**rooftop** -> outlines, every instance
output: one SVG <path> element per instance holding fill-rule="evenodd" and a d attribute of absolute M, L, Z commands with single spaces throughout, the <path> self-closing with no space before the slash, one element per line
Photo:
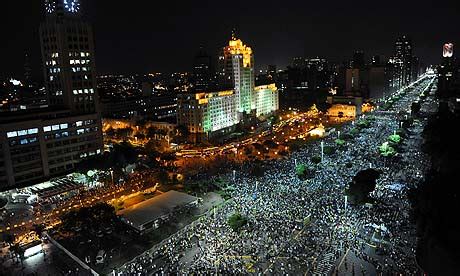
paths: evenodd
<path fill-rule="evenodd" d="M 173 212 L 175 208 L 187 205 L 197 200 L 197 198 L 187 194 L 172 190 L 137 204 L 125 209 L 117 213 L 136 228 L 139 229 L 141 225 L 143 225 L 156 220 L 169 214 Z"/>

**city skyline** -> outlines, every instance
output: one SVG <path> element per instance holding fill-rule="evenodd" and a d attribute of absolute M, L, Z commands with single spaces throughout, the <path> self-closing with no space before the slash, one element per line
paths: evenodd
<path fill-rule="evenodd" d="M 222 41 L 226 41 L 230 37 L 232 28 L 237 28 L 238 36 L 251 45 L 255 45 L 253 50 L 257 55 L 257 70 L 264 68 L 269 64 L 274 64 L 283 69 L 297 56 L 314 57 L 319 56 L 338 62 L 349 59 L 355 50 L 363 50 L 368 60 L 374 54 L 381 54 L 387 57 L 393 54 L 393 42 L 399 35 L 407 34 L 415 44 L 414 53 L 421 58 L 421 62 L 427 65 L 438 62 L 439 52 L 443 50 L 440 41 L 447 41 L 455 43 L 456 31 L 453 25 L 444 21 L 453 10 L 421 4 L 415 7 L 407 3 L 399 3 L 395 12 L 391 10 L 398 4 L 391 2 L 378 9 L 365 5 L 354 5 L 334 4 L 335 9 L 318 4 L 288 3 L 279 8 L 274 4 L 246 3 L 241 10 L 223 20 L 219 14 L 220 8 L 214 5 L 164 3 L 151 7 L 147 2 L 131 7 L 122 4 L 103 1 L 82 1 L 82 14 L 95 26 L 99 73 L 134 73 L 191 71 L 194 55 L 198 52 L 200 45 L 204 45 L 209 55 L 215 58 Z M 10 13 L 4 18 L 5 22 L 19 21 L 23 24 L 0 24 L 5 27 L 1 31 L 9 38 L 6 44 L 2 46 L 2 62 L 0 70 L 4 76 L 23 76 L 24 53 L 30 54 L 34 78 L 41 77 L 41 63 L 40 54 L 37 50 L 39 39 L 37 29 L 32 28 L 44 18 L 43 1 L 35 1 L 25 6 L 23 2 L 7 3 L 6 10 L 20 10 L 22 13 Z"/>

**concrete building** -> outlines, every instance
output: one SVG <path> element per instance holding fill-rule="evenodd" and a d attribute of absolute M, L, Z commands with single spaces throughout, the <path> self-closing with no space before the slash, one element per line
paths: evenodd
<path fill-rule="evenodd" d="M 186 126 L 188 130 L 191 134 L 202 134 L 209 138 L 213 136 L 220 135 L 233 131 L 236 126 L 239 122 L 238 111 L 238 106 L 235 93 L 233 90 L 225 90 L 223 91 L 208 93 L 182 94 L 178 96 L 178 100 L 177 115 L 178 125 Z"/>
<path fill-rule="evenodd" d="M 90 114 L 72 115 L 69 110 L 55 110 L 47 108 L 39 110 L 6 113 L 0 118 L 0 190 L 6 190 L 16 187 L 25 186 L 65 174 L 74 170 L 76 164 L 86 157 L 101 153 L 103 147 L 99 114 L 94 113 Z"/>
<path fill-rule="evenodd" d="M 50 178 L 63 175 L 74 170 L 76 164 L 85 158 L 99 153 L 103 150 L 101 118 L 98 110 L 97 93 L 95 78 L 94 40 L 91 26 L 81 18 L 79 1 L 51 0 L 45 0 L 46 17 L 39 29 L 44 70 L 45 86 L 48 94 L 50 106 L 45 106 L 34 109 L 2 113 L 0 119 L 0 189 L 5 190 L 21 186 L 31 185 Z"/>
<path fill-rule="evenodd" d="M 256 112 L 256 116 L 259 117 L 269 115 L 275 113 L 279 108 L 279 94 L 276 86 L 273 82 L 273 84 L 257 86 L 254 90 L 254 97 Z"/>
<path fill-rule="evenodd" d="M 153 94 L 149 96 L 126 98 L 117 100 L 113 99 L 103 99 L 100 104 L 101 113 L 104 118 L 125 118 L 138 117 L 157 121 L 166 120 L 175 120 L 176 116 L 177 102 L 177 96 L 172 93 L 163 93 L 161 94 Z"/>

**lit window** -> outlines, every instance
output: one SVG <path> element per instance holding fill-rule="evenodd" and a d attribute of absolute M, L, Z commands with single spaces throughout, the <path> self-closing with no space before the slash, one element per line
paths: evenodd
<path fill-rule="evenodd" d="M 77 121 L 76 124 L 77 128 L 78 127 L 83 125 L 83 121 Z"/>
<path fill-rule="evenodd" d="M 28 135 L 27 134 L 27 130 L 19 130 L 18 132 L 18 136 Z"/>
<path fill-rule="evenodd" d="M 28 129 L 28 134 L 37 134 L 38 132 L 38 128 L 31 128 L 33 129 Z"/>
<path fill-rule="evenodd" d="M 28 140 L 26 139 L 21 139 L 20 142 L 21 145 L 28 144 Z"/>
<path fill-rule="evenodd" d="M 78 94 L 78 90 L 73 90 L 73 94 L 76 95 Z"/>
<path fill-rule="evenodd" d="M 8 138 L 15 137 L 17 136 L 17 132 L 15 131 L 11 131 L 13 132 L 7 132 L 7 136 Z"/>
<path fill-rule="evenodd" d="M 58 125 L 52 125 L 52 130 L 54 131 L 55 130 L 59 130 L 60 128 L 60 126 Z"/>
<path fill-rule="evenodd" d="M 77 131 L 77 135 L 83 134 L 85 131 L 84 129 L 78 129 Z"/>
<path fill-rule="evenodd" d="M 70 60 L 70 64 L 72 65 L 76 63 L 75 62 L 74 60 Z"/>
<path fill-rule="evenodd" d="M 47 126 L 43 127 L 44 132 L 48 132 L 51 131 L 51 126 Z"/>
<path fill-rule="evenodd" d="M 68 124 L 66 123 L 62 124 L 60 124 L 60 129 L 67 129 L 68 128 Z"/>

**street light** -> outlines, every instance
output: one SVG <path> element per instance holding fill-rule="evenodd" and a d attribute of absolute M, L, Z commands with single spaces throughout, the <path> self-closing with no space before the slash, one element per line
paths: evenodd
<path fill-rule="evenodd" d="M 233 171 L 233 181 L 235 181 L 236 176 L 236 172 L 234 169 Z"/>
<path fill-rule="evenodd" d="M 345 213 L 347 210 L 347 196 L 345 196 L 345 203 L 344 205 L 345 209 Z"/>
<path fill-rule="evenodd" d="M 340 129 L 338 132 L 338 139 L 340 139 Z"/>
<path fill-rule="evenodd" d="M 113 169 L 110 170 L 112 182 L 112 187 L 114 184 L 113 171 Z"/>
<path fill-rule="evenodd" d="M 324 154 L 324 143 L 325 142 L 321 141 L 321 162 L 323 162 Z"/>

